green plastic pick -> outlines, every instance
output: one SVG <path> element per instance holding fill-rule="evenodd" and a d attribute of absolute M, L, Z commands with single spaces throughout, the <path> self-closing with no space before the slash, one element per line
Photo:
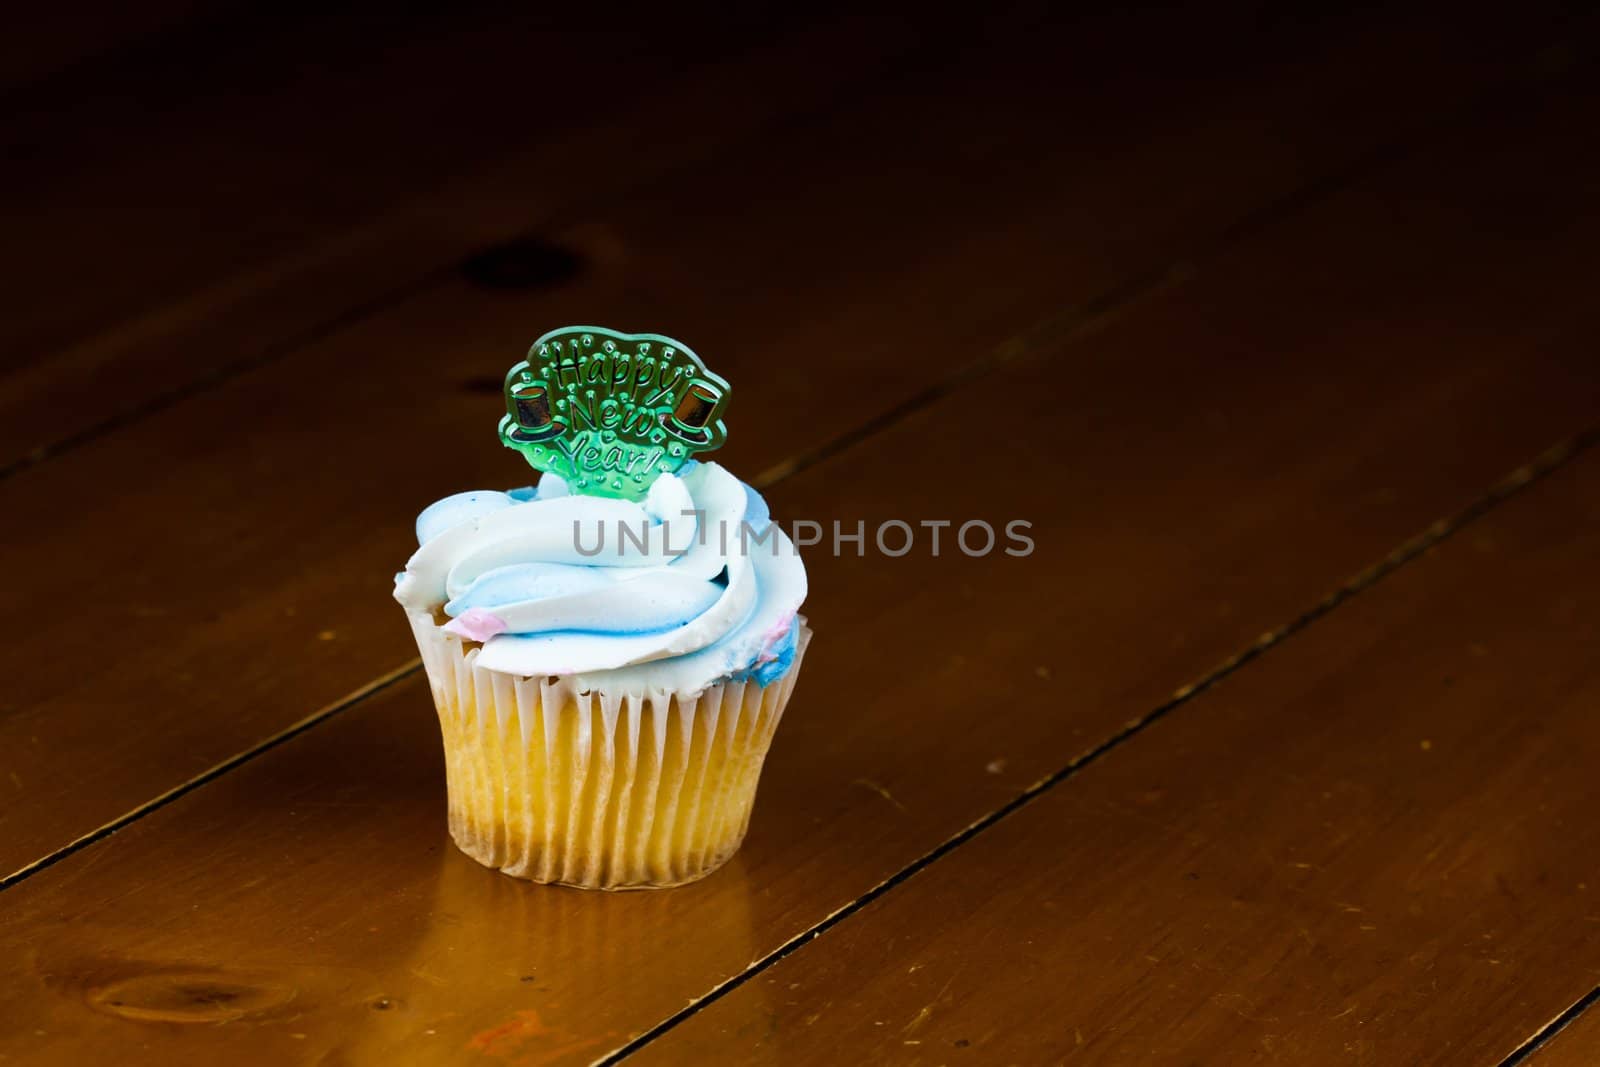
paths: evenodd
<path fill-rule="evenodd" d="M 531 466 L 564 479 L 575 494 L 642 500 L 657 476 L 679 470 L 694 454 L 719 448 L 727 434 L 722 417 L 732 390 L 726 381 L 707 370 L 697 355 L 682 343 L 658 334 L 625 334 L 598 327 L 566 327 L 546 333 L 535 342 L 525 360 L 512 367 L 505 381 L 506 414 L 498 424 L 501 443 L 522 453 Z"/>

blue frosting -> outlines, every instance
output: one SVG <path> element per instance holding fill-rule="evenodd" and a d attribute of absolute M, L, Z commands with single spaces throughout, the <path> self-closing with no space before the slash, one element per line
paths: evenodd
<path fill-rule="evenodd" d="M 443 605 L 462 636 L 487 642 L 512 670 L 535 672 L 549 659 L 551 673 L 584 672 L 586 660 L 569 657 L 576 636 L 629 640 L 670 634 L 703 618 L 729 592 L 726 566 L 707 578 L 702 529 L 698 565 L 678 567 L 688 557 L 670 558 L 640 574 L 611 566 L 537 558 L 517 561 L 500 549 L 501 563 L 478 574 Z M 437 543 L 432 580 L 442 582 L 442 566 L 468 548 L 492 559 L 507 537 L 499 531 L 529 528 L 505 514 L 568 496 L 566 484 L 548 473 L 537 486 L 503 492 L 482 490 L 459 493 L 434 503 L 418 517 L 419 559 L 427 557 L 431 543 L 448 531 L 471 526 L 465 533 Z M 773 604 L 764 586 L 741 620 L 729 618 L 715 624 L 728 627 L 723 636 L 690 657 L 697 663 L 718 663 L 722 677 L 768 685 L 790 671 L 797 652 L 799 625 L 791 617 L 780 638 L 762 638 L 783 616 L 773 612 L 793 610 L 804 591 L 803 573 L 786 579 L 787 609 Z M 753 535 L 763 536 L 771 526 L 770 508 L 760 493 L 712 465 L 713 477 L 723 479 L 724 490 L 706 486 L 714 501 L 719 491 L 721 504 L 699 514 L 705 522 L 734 522 L 737 514 Z M 679 504 L 668 493 L 659 503 L 653 495 L 642 507 L 652 523 L 678 519 Z M 759 552 L 761 567 L 778 566 L 778 574 L 791 575 L 794 564 L 781 565 Z M 740 534 L 730 529 L 724 552 L 741 544 Z M 688 475 L 702 465 L 690 462 L 679 475 Z M 669 546 L 680 541 L 679 535 L 665 539 Z"/>
<path fill-rule="evenodd" d="M 674 574 L 643 574 L 635 580 L 619 582 L 604 568 L 549 562 L 532 562 L 505 566 L 483 573 L 461 594 L 445 605 L 445 612 L 453 618 L 473 609 L 490 611 L 511 604 L 542 602 L 551 610 L 539 622 L 514 626 L 510 632 L 525 634 L 562 632 L 620 634 L 659 633 L 685 624 L 709 609 L 723 593 L 720 584 Z M 625 604 L 626 611 L 617 611 L 617 604 Z"/>
<path fill-rule="evenodd" d="M 770 524 L 770 510 L 767 503 L 761 495 L 747 483 L 741 483 L 746 493 L 746 507 L 744 521 L 756 535 L 763 534 Z"/>

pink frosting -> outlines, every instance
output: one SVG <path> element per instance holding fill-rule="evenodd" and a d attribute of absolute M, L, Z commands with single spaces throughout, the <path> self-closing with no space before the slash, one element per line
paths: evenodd
<path fill-rule="evenodd" d="M 762 646 L 756 661 L 758 664 L 770 662 L 777 658 L 775 647 L 787 636 L 795 621 L 795 615 L 790 613 L 777 620 L 772 626 L 762 633 Z"/>
<path fill-rule="evenodd" d="M 443 626 L 446 631 L 471 640 L 482 642 L 507 631 L 507 624 L 502 618 L 487 610 L 478 608 L 470 608 Z"/>

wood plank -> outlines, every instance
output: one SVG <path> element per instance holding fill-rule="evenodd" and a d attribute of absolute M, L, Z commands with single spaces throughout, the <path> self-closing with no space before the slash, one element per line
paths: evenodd
<path fill-rule="evenodd" d="M 771 494 L 777 515 L 793 518 L 1028 517 L 1040 544 L 1033 558 L 810 556 L 818 638 L 771 760 L 747 845 L 718 876 L 669 894 L 592 895 L 529 886 L 483 872 L 448 844 L 430 700 L 415 676 L 7 890 L 0 922 L 0 1023 L 0 1051 L 42 1059 L 203 1060 L 225 1046 L 238 1062 L 380 1060 L 402 1046 L 412 1062 L 452 1062 L 473 1051 L 530 1062 L 587 1061 L 629 1040 L 851 901 L 1287 619 L 1434 518 L 1460 508 L 1514 462 L 1593 415 L 1593 226 L 1582 210 L 1600 164 L 1584 137 L 1594 86 L 1518 104 L 1256 238 L 1092 337 L 1022 355 L 1000 370 L 1013 403 L 990 451 L 944 432 L 971 404 L 954 393 L 860 445 L 788 477 Z M 993 455 L 1069 457 L 1046 477 L 1035 463 L 995 469 Z M 177 1014 L 222 1026 L 150 1025 Z M 330 571 L 352 571 L 351 557 L 329 556 Z"/>
<path fill-rule="evenodd" d="M 387 10 L 378 29 L 356 17 L 309 34 L 270 24 L 236 36 L 254 45 L 189 49 L 212 59 L 188 81 L 175 74 L 193 62 L 156 63 L 161 77 L 147 95 L 125 91 L 128 70 L 116 66 L 62 107 L 50 98 L 29 111 L 38 117 L 10 135 L 7 187 L 35 207 L 16 223 L 10 241 L 31 269 L 15 281 L 14 312 L 0 326 L 0 347 L 12 372 L 0 377 L 0 470 L 36 459 L 223 374 L 269 359 L 439 279 L 441 271 L 489 241 L 566 227 L 605 197 L 623 195 L 667 169 L 730 155 L 729 142 L 778 115 L 795 115 L 820 99 L 847 99 L 872 80 L 896 80 L 951 41 L 979 42 L 1016 22 L 1005 8 L 958 20 L 823 16 L 806 7 L 808 23 L 762 47 L 744 27 L 723 21 L 709 31 L 657 6 L 638 18 L 606 19 L 607 54 L 630 70 L 628 80 L 570 77 L 570 65 L 586 63 L 593 29 L 568 10 L 548 32 L 535 14 L 507 25 L 505 13 L 399 18 Z M 1391 11 L 1379 36 L 1360 13 L 1290 23 L 1245 4 L 1229 10 L 1151 18 L 1118 12 L 1079 16 L 1070 66 L 1035 73 L 1064 93 L 1047 122 L 1101 150 L 1136 152 L 1138 143 L 1116 140 L 1120 101 L 1165 85 L 1212 100 L 1228 88 L 1209 84 L 1274 55 L 1290 91 L 1334 91 L 1298 121 L 1283 113 L 1272 127 L 1228 131 L 1272 138 L 1315 174 L 1325 138 L 1343 135 L 1308 123 L 1396 129 L 1452 99 L 1461 84 L 1546 34 L 1551 12 L 1526 7 L 1515 20 L 1453 12 L 1444 34 L 1436 11 Z M 1375 74 L 1369 85 L 1328 78 L 1327 64 L 1357 39 Z M 1174 156 L 1161 162 L 1187 168 L 1185 196 L 1212 197 L 1207 173 L 1225 161 Z M 1206 123 L 1259 121 L 1262 102 L 1227 94 Z M 529 85 L 522 73 L 530 39 L 538 43 L 546 79 L 564 90 Z M 609 157 L 626 144 L 634 163 L 595 171 L 563 165 L 572 158 Z M 1133 83 L 1119 57 L 1137 53 L 1166 80 Z M 601 260 L 614 252 L 602 232 L 575 249 Z M 224 98 L 194 90 L 207 73 L 237 90 Z M 81 402 L 84 382 L 116 383 L 92 406 Z M 1140 193 L 1171 174 L 1154 165 L 1127 192 Z M 301 68 L 287 80 L 278 59 L 301 54 Z M 1252 147 L 1237 162 L 1244 169 L 1260 157 Z M 771 203 L 744 190 L 735 202 Z M 426 124 L 427 151 L 418 151 L 418 128 Z"/>
<path fill-rule="evenodd" d="M 8 591 L 28 625 L 0 654 L 20 679 L 0 700 L 0 747 L 20 783 L 0 816 L 0 870 L 15 871 L 202 773 L 405 662 L 408 653 L 386 583 L 410 550 L 410 517 L 420 504 L 468 484 L 501 484 L 524 475 L 487 434 L 498 413 L 497 378 L 537 324 L 590 319 L 671 327 L 745 388 L 727 462 L 747 476 L 812 452 L 916 398 L 984 352 L 1036 345 L 1079 320 L 1071 308 L 1211 246 L 1259 201 L 1369 153 L 1384 136 L 1420 120 L 1391 94 L 1422 74 L 1415 53 L 1392 54 L 1386 37 L 1375 52 L 1274 52 L 1178 102 L 1119 81 L 1121 66 L 1068 27 L 969 51 L 856 107 L 844 121 L 792 126 L 733 160 L 719 160 L 594 219 L 586 229 L 596 268 L 555 292 L 485 292 L 455 281 L 111 437 L 0 483 L 0 511 L 59 519 L 16 531 L 0 553 L 17 577 Z M 1077 97 L 1095 100 L 1069 143 L 1034 136 L 1058 102 L 1037 89 L 1043 73 L 1063 70 Z M 89 602 L 104 625 L 132 628 L 141 638 L 82 663 L 70 651 Z M 852 255 L 809 238 L 820 225 L 852 235 Z M 1164 39 L 1180 73 L 1188 40 L 1142 34 L 1149 56 Z M 1158 164 L 1184 170 L 1187 195 L 1174 198 Z M 382 484 L 356 495 L 376 448 Z M 1432 75 L 1416 109 L 1450 97 Z M 769 368 L 805 364 L 815 373 L 778 378 Z M 1278 131 L 1291 119 L 1312 132 L 1287 140 Z M 1481 89 L 1482 82 L 1456 80 L 1455 100 Z M 1024 323 L 1043 324 L 1043 335 L 1017 337 Z M 92 509 L 81 506 L 88 485 L 101 487 Z M 238 648 L 272 650 L 241 664 Z M 914 374 L 896 355 L 919 352 Z M 968 146 L 951 162 L 947 143 Z M 369 402 L 377 380 L 386 401 Z"/>
<path fill-rule="evenodd" d="M 1425 555 L 966 844 L 646 1048 L 637 1064 L 810 1062 L 831 1056 L 870 1063 L 1495 1063 L 1594 986 L 1600 963 L 1597 784 L 1600 611 L 1588 592 L 1600 581 L 1600 451 L 1592 450 Z"/>
<path fill-rule="evenodd" d="M 341 316 L 403 295 L 483 244 L 544 226 L 587 204 L 714 153 L 730 141 L 890 71 L 949 27 L 809 11 L 763 28 L 730 18 L 705 27 L 656 6 L 632 17 L 501 8 L 436 11 L 219 17 L 170 42 L 31 89 L 0 130 L 7 193 L 31 204 L 8 233 L 13 254 L 30 267 L 12 281 L 12 309 L 0 329 L 0 470 L 237 365 L 247 365 L 339 322 Z M 631 165 L 573 169 L 559 161 L 614 153 L 620 143 L 638 156 Z M 83 405 L 78 393 L 88 379 L 117 383 L 99 405 Z M 628 71 L 628 77 L 592 77 L 601 40 L 605 61 Z M 977 38 L 1011 15 L 1004 8 L 971 28 Z M 826 44 L 834 61 L 819 70 L 814 58 Z"/>

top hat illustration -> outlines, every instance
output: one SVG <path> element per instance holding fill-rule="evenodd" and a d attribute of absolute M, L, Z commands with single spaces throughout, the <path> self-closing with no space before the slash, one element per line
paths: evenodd
<path fill-rule="evenodd" d="M 555 419 L 551 412 L 548 393 L 545 385 L 535 382 L 522 381 L 511 385 L 508 391 L 508 397 L 511 402 L 513 421 L 506 431 L 512 440 L 521 443 L 536 443 L 553 439 L 566 431 L 565 425 Z"/>
<path fill-rule="evenodd" d="M 690 385 L 673 410 L 660 416 L 662 427 L 674 436 L 691 445 L 706 446 L 712 442 L 713 436 L 710 424 L 717 406 L 724 396 L 724 391 L 705 381 L 699 381 Z"/>

